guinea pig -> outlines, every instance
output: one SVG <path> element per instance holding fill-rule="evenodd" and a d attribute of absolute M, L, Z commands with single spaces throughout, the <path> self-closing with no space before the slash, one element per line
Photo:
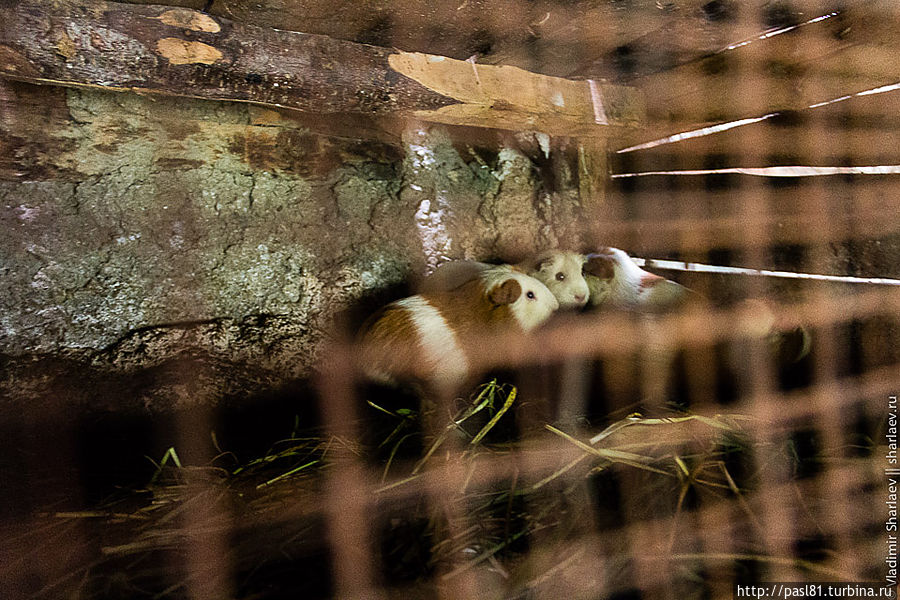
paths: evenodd
<path fill-rule="evenodd" d="M 676 283 L 642 269 L 622 250 L 610 247 L 586 256 L 584 266 L 584 274 L 589 290 L 589 301 L 592 306 L 625 309 L 633 309 L 654 311 L 675 308 L 682 305 L 694 295 L 692 291 Z"/>
<path fill-rule="evenodd" d="M 516 264 L 512 267 L 536 279 L 545 285 L 556 298 L 561 308 L 580 308 L 588 302 L 589 288 L 581 269 L 586 259 L 580 253 L 558 250 L 545 250 L 534 257 Z M 444 263 L 425 279 L 422 286 L 422 293 L 453 290 L 467 282 L 475 279 L 493 266 L 482 262 L 467 260 L 458 260 Z"/>
<path fill-rule="evenodd" d="M 707 306 L 708 301 L 700 294 L 664 278 L 641 269 L 624 251 L 614 248 L 606 248 L 587 256 L 584 269 L 590 290 L 590 305 L 606 309 L 625 309 L 646 312 L 659 312 L 679 309 L 688 304 L 701 307 Z M 809 355 L 812 340 L 808 331 L 800 323 L 792 322 L 782 315 L 779 307 L 764 300 L 749 299 L 739 306 L 745 317 L 741 322 L 742 336 L 766 340 L 771 357 L 778 366 L 780 378 L 785 381 L 802 375 L 803 364 L 794 365 Z M 688 356 L 683 348 L 663 348 L 645 355 L 644 359 L 653 358 L 653 364 L 643 370 L 649 373 L 655 371 L 663 375 L 644 385 L 648 396 L 671 399 L 673 365 L 677 354 Z M 731 340 L 722 340 L 729 343 L 712 347 L 712 358 L 698 360 L 713 361 L 722 372 L 731 372 L 726 365 L 738 366 L 747 362 L 740 358 L 745 350 L 740 344 L 734 345 Z"/>
<path fill-rule="evenodd" d="M 486 332 L 516 331 L 527 332 L 546 321 L 559 306 L 558 301 L 541 282 L 508 266 L 479 268 L 476 276 L 450 290 L 425 292 L 393 302 L 374 315 L 360 332 L 360 367 L 367 377 L 383 383 L 395 383 L 399 380 L 408 379 L 436 387 L 440 393 L 447 393 L 462 385 L 475 371 L 461 340 L 469 341 Z"/>
<path fill-rule="evenodd" d="M 584 256 L 578 253 L 560 250 L 547 250 L 540 253 L 532 259 L 518 264 L 517 266 L 533 277 L 544 283 L 559 302 L 561 308 L 581 308 L 587 303 L 589 296 L 589 289 L 588 284 L 583 274 Z"/>

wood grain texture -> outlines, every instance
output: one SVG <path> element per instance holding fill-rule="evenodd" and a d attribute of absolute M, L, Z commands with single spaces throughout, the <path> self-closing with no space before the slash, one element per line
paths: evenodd
<path fill-rule="evenodd" d="M 633 0 L 614 2 L 607 0 L 468 0 L 437 2 L 420 0 L 216 0 L 208 4 L 210 14 L 249 24 L 327 35 L 339 39 L 463 59 L 477 54 L 479 62 L 514 66 L 558 77 L 603 78 L 617 81 L 661 71 L 708 56 L 734 42 L 835 9 L 867 3 L 872 0 L 837 2 L 830 0 L 794 0 L 790 2 L 766 0 Z M 171 0 L 167 3 L 202 9 L 206 0 Z M 872 33 L 882 23 L 868 23 L 865 31 Z M 128 0 L 136 4 L 154 4 L 154 0 Z"/>
<path fill-rule="evenodd" d="M 629 125 L 641 119 L 640 101 L 635 91 L 618 86 L 537 75 L 514 67 L 483 65 L 427 54 L 403 52 L 314 35 L 253 26 L 183 8 L 101 2 L 78 3 L 65 0 L 51 4 L 29 0 L 7 0 L 2 4 L 8 16 L 0 26 L 0 75 L 29 82 L 147 92 L 170 95 L 247 102 L 317 113 L 401 114 L 448 124 L 544 131 L 553 134 L 594 134 L 607 125 Z"/>
<path fill-rule="evenodd" d="M 90 86 L 217 99 L 254 102 L 320 112 L 364 112 L 379 113 L 415 109 L 434 109 L 457 102 L 396 74 L 386 63 L 392 51 L 321 37 L 249 26 L 211 17 L 189 9 L 96 2 L 83 3 L 4 2 L 7 17 L 0 26 L 0 74 L 30 82 Z"/>

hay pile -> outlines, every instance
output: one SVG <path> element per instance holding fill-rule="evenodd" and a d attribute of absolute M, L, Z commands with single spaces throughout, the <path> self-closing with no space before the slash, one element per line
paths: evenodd
<path fill-rule="evenodd" d="M 362 466 L 370 474 L 367 511 L 371 516 L 372 558 L 378 586 L 404 597 L 434 597 L 447 586 L 477 589 L 480 597 L 599 597 L 630 588 L 635 566 L 635 544 L 647 526 L 663 532 L 646 556 L 662 553 L 681 563 L 681 597 L 698 597 L 712 576 L 707 559 L 726 560 L 731 578 L 738 567 L 753 571 L 755 563 L 786 559 L 823 577 L 833 574 L 823 567 L 786 557 L 766 557 L 750 542 L 731 557 L 705 557 L 691 532 L 697 525 L 691 512 L 699 506 L 729 505 L 735 532 L 758 528 L 757 509 L 744 497 L 759 476 L 751 465 L 771 449 L 749 447 L 744 428 L 747 420 L 737 415 L 709 417 L 689 414 L 666 418 L 625 417 L 589 439 L 551 426 L 518 439 L 501 433 L 517 395 L 517 388 L 492 382 L 481 387 L 447 424 L 421 439 L 418 416 L 414 411 L 393 411 L 373 404 L 371 408 L 392 423 L 375 449 L 332 436 L 296 434 L 275 444 L 266 455 L 240 465 L 227 452 L 203 467 L 181 465 L 175 449 L 169 449 L 146 487 L 120 495 L 94 511 L 45 513 L 40 540 L 60 539 L 77 529 L 80 547 L 72 554 L 80 560 L 66 576 L 43 587 L 36 597 L 113 598 L 174 598 L 190 596 L 205 586 L 235 598 L 280 598 L 302 591 L 304 598 L 326 598 L 335 593 L 331 552 L 337 540 L 329 533 L 327 482 L 333 470 L 348 461 Z M 404 457 L 405 444 L 421 447 L 419 456 Z"/>

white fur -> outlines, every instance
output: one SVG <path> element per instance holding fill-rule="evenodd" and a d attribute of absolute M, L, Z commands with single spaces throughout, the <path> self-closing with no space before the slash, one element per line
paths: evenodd
<path fill-rule="evenodd" d="M 613 277 L 605 279 L 589 274 L 585 275 L 590 291 L 590 303 L 595 306 L 607 306 L 617 308 L 636 308 L 657 309 L 671 307 L 684 301 L 689 293 L 687 289 L 674 282 L 659 277 L 642 269 L 622 250 L 615 248 L 607 248 L 603 253 L 587 255 L 586 262 L 593 259 L 608 260 L 613 268 Z M 653 285 L 645 285 L 648 280 L 654 281 Z"/>
<path fill-rule="evenodd" d="M 416 295 L 396 301 L 391 306 L 400 309 L 415 331 L 415 339 L 403 343 L 417 343 L 422 352 L 411 358 L 422 368 L 415 371 L 428 373 L 427 379 L 443 391 L 449 391 L 462 383 L 471 373 L 471 366 L 459 339 L 458 331 L 472 331 L 472 324 L 457 322 L 461 315 L 473 314 L 472 319 L 482 319 L 474 315 L 476 308 L 483 311 L 484 307 L 469 306 L 454 307 L 452 319 L 448 320 L 438 307 L 449 302 L 472 303 L 471 290 L 461 291 L 445 291 L 440 296 Z M 474 288 L 484 294 L 489 294 L 499 286 L 512 279 L 519 283 L 519 294 L 510 304 L 497 307 L 502 310 L 508 310 L 513 322 L 495 324 L 501 327 L 517 324 L 524 331 L 529 331 L 547 320 L 560 304 L 543 283 L 507 265 L 495 266 L 485 265 L 484 269 L 478 268 L 481 288 Z M 392 374 L 379 367 L 376 360 L 361 366 L 368 377 L 384 382 L 393 382 Z M 399 340 L 387 341 L 388 348 L 380 349 L 385 352 L 391 352 L 391 345 Z M 475 332 L 482 326 L 477 320 Z"/>
<path fill-rule="evenodd" d="M 544 283 L 558 301 L 561 308 L 580 308 L 587 303 L 589 296 L 589 288 L 581 269 L 586 259 L 583 255 L 573 252 L 558 250 L 551 250 L 540 253 L 532 259 L 519 264 L 519 268 L 523 269 L 531 276 Z"/>
<path fill-rule="evenodd" d="M 404 308 L 416 329 L 424 354 L 423 358 L 433 373 L 435 381 L 442 384 L 449 384 L 463 379 L 469 371 L 469 365 L 455 333 L 437 308 L 431 305 L 424 297 L 417 295 L 397 301 L 396 305 Z"/>
<path fill-rule="evenodd" d="M 581 271 L 585 260 L 583 255 L 572 252 L 557 250 L 548 250 L 537 255 L 533 258 L 517 264 L 516 268 L 544 284 L 558 301 L 560 308 L 580 308 L 587 303 L 590 293 L 587 282 Z M 454 260 L 442 264 L 424 280 L 421 289 L 423 293 L 452 290 L 483 275 L 488 271 L 497 267 L 486 263 L 468 260 Z"/>
<path fill-rule="evenodd" d="M 485 269 L 481 275 L 486 290 L 490 290 L 510 279 L 515 279 L 521 287 L 521 292 L 519 296 L 510 306 L 511 313 L 524 331 L 530 331 L 548 319 L 559 307 L 560 303 L 547 287 L 535 278 L 520 272 L 508 265 L 502 265 Z"/>

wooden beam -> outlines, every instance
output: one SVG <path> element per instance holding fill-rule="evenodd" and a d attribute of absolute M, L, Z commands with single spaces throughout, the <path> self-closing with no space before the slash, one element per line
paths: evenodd
<path fill-rule="evenodd" d="M 246 102 L 319 113 L 403 114 L 427 121 L 518 130 L 535 130 L 554 135 L 597 135 L 606 127 L 635 124 L 642 117 L 638 95 L 632 89 L 595 82 L 569 80 L 530 73 L 518 68 L 476 64 L 440 56 L 396 51 L 314 35 L 246 25 L 186 8 L 64 0 L 48 3 L 37 0 L 2 0 L 5 18 L 0 23 L 0 75 L 28 82 L 113 89 Z"/>
<path fill-rule="evenodd" d="M 655 1 L 641 0 L 629 3 L 627 12 L 605 0 L 572 1 L 568 0 L 463 0 L 457 2 L 438 2 L 419 0 L 216 0 L 210 7 L 210 13 L 245 23 L 325 35 L 337 38 L 416 52 L 426 52 L 461 59 L 477 54 L 481 63 L 510 65 L 545 74 L 566 77 L 577 73 L 585 77 L 616 76 L 614 67 L 610 72 L 590 68 L 606 61 L 617 47 L 657 31 L 671 31 L 672 23 L 703 12 L 697 7 L 710 0 L 683 0 L 675 11 L 660 9 Z M 694 44 L 696 36 L 665 35 L 650 41 L 644 48 L 655 57 L 682 43 Z M 150 4 L 153 0 L 132 0 L 137 3 Z M 696 32 L 705 38 L 706 30 Z"/>
<path fill-rule="evenodd" d="M 631 0 L 627 3 L 598 0 L 463 0 L 456 2 L 436 2 L 424 0 L 216 0 L 209 5 L 210 14 L 249 24 L 327 35 L 331 37 L 414 52 L 426 52 L 461 59 L 476 55 L 480 63 L 509 65 L 553 76 L 618 80 L 661 71 L 708 56 L 734 42 L 835 9 L 835 0 L 794 0 L 785 3 L 768 0 L 717 1 L 703 0 Z M 171 3 L 201 9 L 207 0 L 167 0 Z M 874 17 L 865 27 L 867 35 L 880 26 L 880 19 Z M 872 15 L 880 14 L 873 0 L 855 0 L 873 7 Z M 153 4 L 155 0 L 129 0 L 137 4 Z M 840 4 L 854 6 L 854 0 L 847 0 Z"/>

